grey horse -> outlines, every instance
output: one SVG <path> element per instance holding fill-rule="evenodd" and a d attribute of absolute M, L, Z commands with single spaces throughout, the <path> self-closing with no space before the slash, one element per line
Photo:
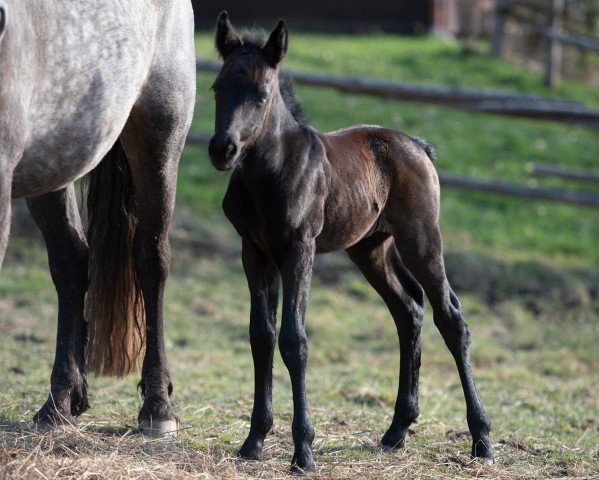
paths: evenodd
<path fill-rule="evenodd" d="M 177 166 L 192 118 L 195 95 L 195 62 L 192 7 L 189 0 L 98 0 L 91 2 L 64 0 L 0 0 L 0 265 L 4 256 L 9 234 L 11 198 L 23 197 L 45 240 L 51 273 L 58 295 L 57 343 L 49 398 L 33 419 L 36 423 L 50 426 L 71 421 L 88 408 L 86 373 L 121 376 L 135 371 L 143 360 L 140 387 L 144 401 L 139 414 L 140 429 L 146 433 L 176 432 L 177 421 L 170 402 L 172 388 L 163 337 L 163 293 L 169 267 L 169 247 L 167 233 L 174 206 Z M 90 173 L 87 200 L 89 223 L 86 232 L 82 225 L 72 183 Z"/>

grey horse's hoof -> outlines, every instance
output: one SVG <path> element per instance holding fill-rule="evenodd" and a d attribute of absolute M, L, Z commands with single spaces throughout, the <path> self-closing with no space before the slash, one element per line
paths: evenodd
<path fill-rule="evenodd" d="M 139 427 L 140 432 L 144 435 L 153 436 L 172 437 L 176 437 L 178 428 L 178 424 L 177 420 L 141 420 Z"/>
<path fill-rule="evenodd" d="M 45 421 L 42 421 L 38 422 L 34 422 L 33 425 L 33 430 L 37 432 L 38 433 L 47 433 L 53 431 L 56 427 L 57 426 L 53 424 Z"/>
<path fill-rule="evenodd" d="M 38 434 L 46 434 L 51 432 L 58 433 L 70 433 L 74 432 L 78 430 L 77 426 L 73 424 L 67 422 L 63 423 L 55 423 L 47 421 L 39 421 L 33 423 L 32 428 L 33 431 Z"/>

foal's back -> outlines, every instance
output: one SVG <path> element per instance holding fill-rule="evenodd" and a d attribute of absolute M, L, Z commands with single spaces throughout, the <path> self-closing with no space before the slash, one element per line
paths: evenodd
<path fill-rule="evenodd" d="M 325 223 L 321 234 L 317 239 L 317 251 L 322 252 L 348 248 L 373 231 L 381 231 L 394 234 L 391 224 L 403 223 L 416 215 L 438 210 L 439 187 L 437 175 L 427 149 L 428 145 L 421 140 L 406 135 L 401 132 L 377 126 L 360 125 L 329 133 L 317 134 L 324 147 L 327 170 L 328 197 L 325 203 Z"/>

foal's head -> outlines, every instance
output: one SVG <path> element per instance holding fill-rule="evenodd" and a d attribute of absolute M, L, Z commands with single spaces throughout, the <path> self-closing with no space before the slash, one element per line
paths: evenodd
<path fill-rule="evenodd" d="M 259 40 L 245 39 L 241 40 L 230 23 L 226 12 L 222 12 L 217 20 L 216 47 L 224 62 L 221 70 L 212 87 L 214 91 L 216 104 L 215 127 L 215 134 L 210 141 L 209 150 L 213 165 L 220 170 L 227 170 L 235 167 L 244 154 L 244 149 L 248 148 L 261 134 L 279 91 L 278 81 L 279 67 L 287 51 L 287 28 L 283 19 L 279 22 L 263 46 Z"/>

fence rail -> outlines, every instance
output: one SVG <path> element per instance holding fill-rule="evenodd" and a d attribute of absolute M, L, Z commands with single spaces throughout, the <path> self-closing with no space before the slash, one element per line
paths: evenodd
<path fill-rule="evenodd" d="M 595 171 L 573 170 L 546 164 L 537 164 L 533 166 L 532 173 L 541 176 L 547 176 L 565 179 L 580 182 L 594 184 L 599 184 L 599 171 Z"/>
<path fill-rule="evenodd" d="M 599 53 L 599 40 L 593 37 L 574 33 L 568 33 L 564 34 L 551 30 L 544 30 L 543 35 L 551 39 L 556 40 L 562 43 L 586 50 L 588 50 Z"/>
<path fill-rule="evenodd" d="M 567 0 L 545 0 L 545 12 L 540 16 L 531 14 L 528 8 L 513 0 L 495 0 L 496 5 L 495 18 L 495 26 L 491 46 L 491 56 L 498 58 L 502 56 L 505 26 L 508 18 L 532 26 L 544 40 L 545 85 L 553 87 L 558 84 L 561 76 L 562 62 L 562 45 L 571 46 L 583 50 L 599 53 L 599 38 L 575 32 L 563 32 L 562 19 Z"/>
<path fill-rule="evenodd" d="M 357 94 L 372 95 L 389 99 L 432 104 L 465 110 L 564 123 L 599 130 L 599 110 L 591 109 L 579 102 L 549 99 L 533 95 L 499 92 L 458 87 L 426 86 L 353 76 L 336 76 L 286 70 L 296 83 L 305 85 L 334 88 L 340 91 Z M 196 65 L 197 71 L 218 72 L 221 66 L 220 62 L 197 59 Z"/>

